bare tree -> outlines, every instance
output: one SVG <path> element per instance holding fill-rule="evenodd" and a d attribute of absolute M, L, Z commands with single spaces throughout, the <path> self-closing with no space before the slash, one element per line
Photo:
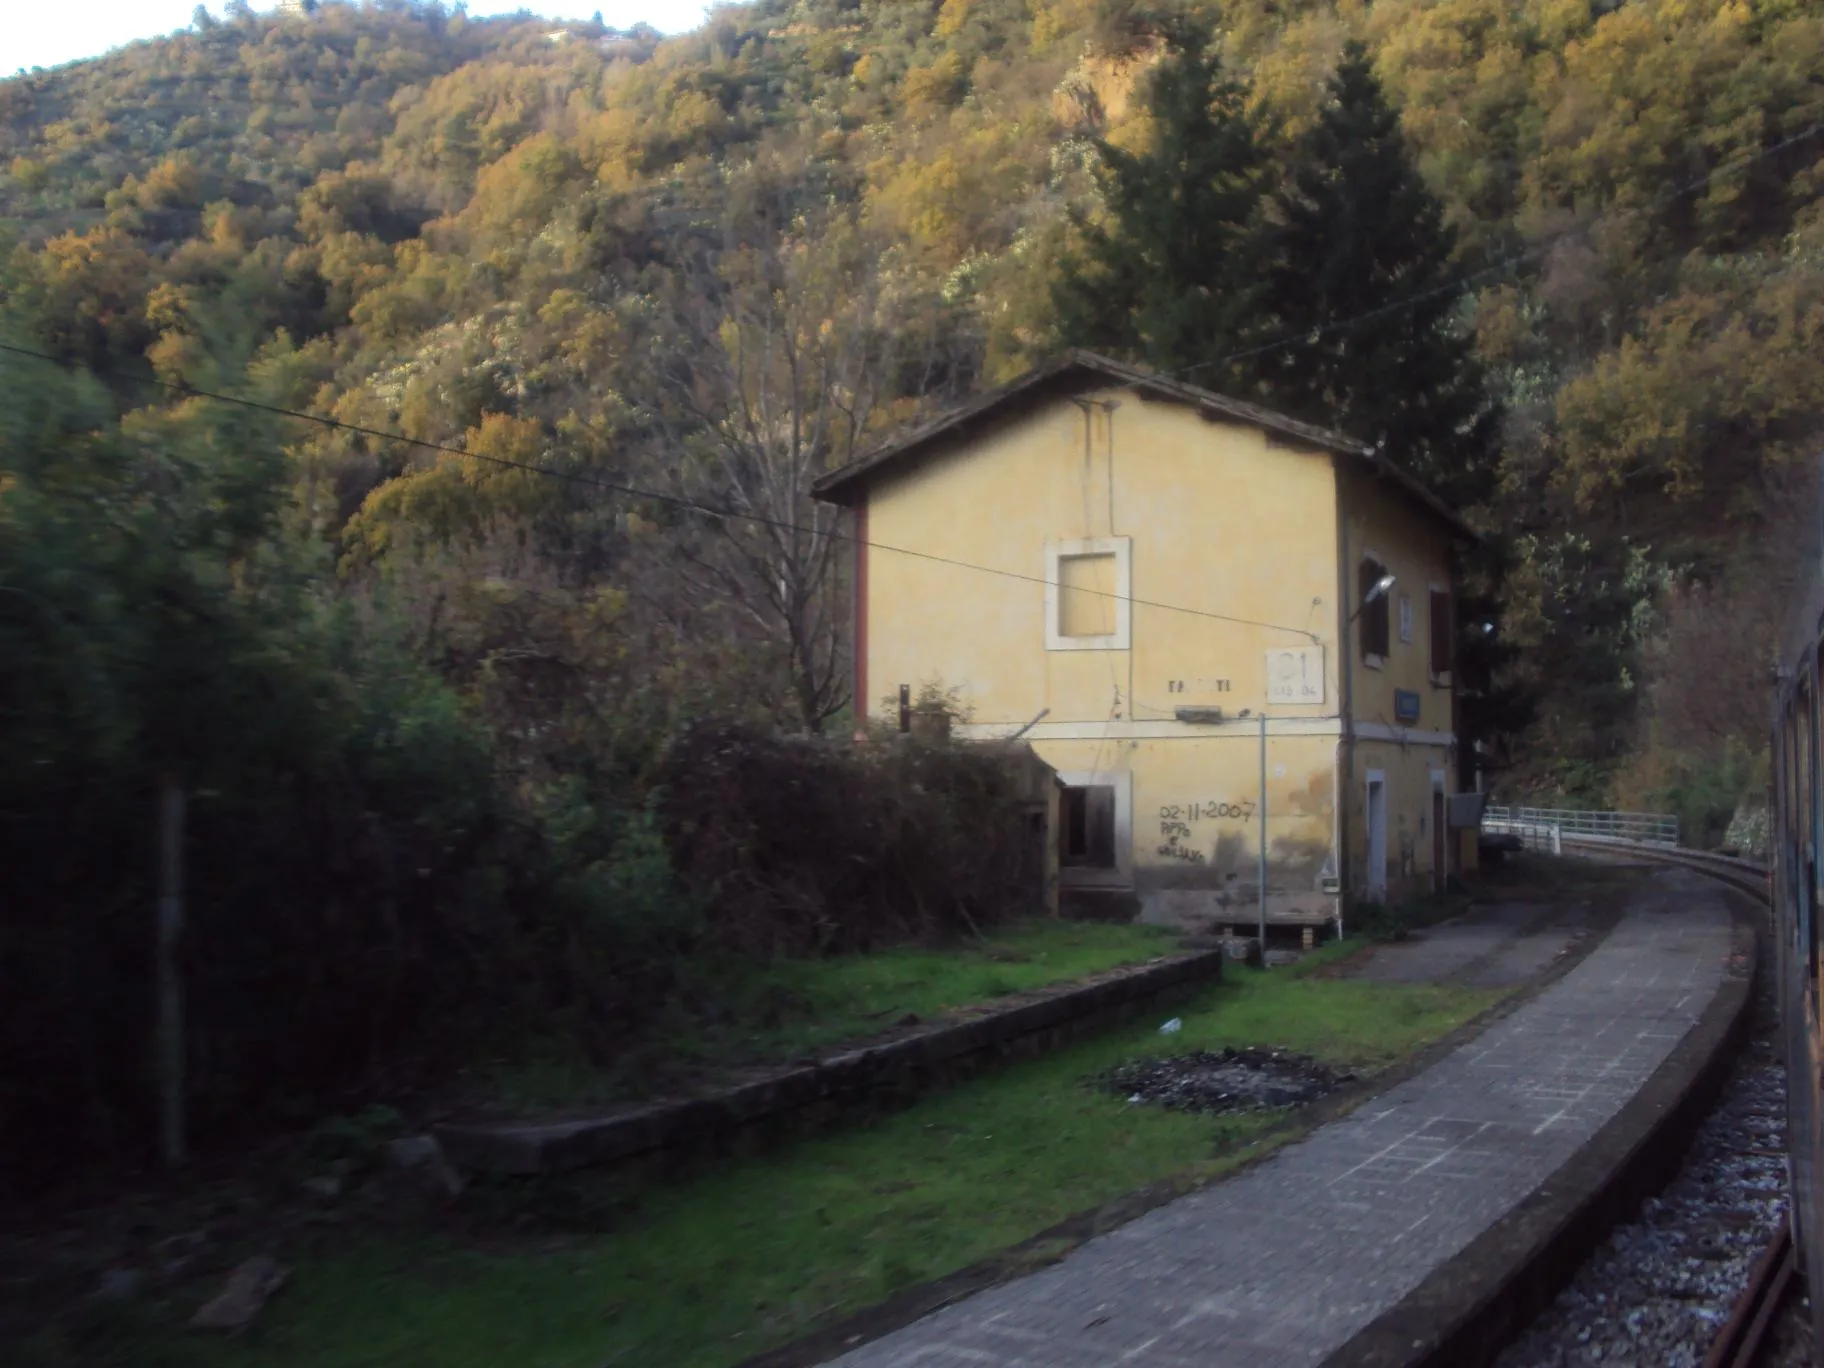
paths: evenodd
<path fill-rule="evenodd" d="M 671 542 L 687 586 L 731 603 L 786 653 L 793 704 L 803 726 L 813 732 L 848 702 L 845 546 L 838 510 L 810 498 L 817 477 L 855 456 L 908 401 L 941 399 L 952 379 L 929 301 L 898 294 L 880 267 L 879 245 L 840 210 L 775 226 L 764 212 L 733 212 L 719 240 L 684 253 L 660 302 L 644 401 L 657 439 L 655 456 L 667 488 L 692 505 L 683 534 Z"/>

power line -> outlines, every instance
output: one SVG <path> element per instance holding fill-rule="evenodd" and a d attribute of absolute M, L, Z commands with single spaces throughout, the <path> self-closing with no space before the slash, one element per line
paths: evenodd
<path fill-rule="evenodd" d="M 798 532 L 956 568 L 1044 586 L 1053 583 L 1043 577 L 859 538 L 835 529 L 817 527 L 755 513 L 719 508 L 685 497 L 575 472 L 563 471 L 330 418 L 280 406 L 105 367 L 87 367 L 90 372 L 191 397 L 203 398 L 413 447 L 465 457 L 506 468 L 661 503 L 708 516 Z M 1320 645 L 1321 637 L 1306 629 L 1093 589 L 1076 589 L 1072 590 L 1141 606 L 1232 624 L 1258 627 L 1302 636 Z M 0 342 L 0 352 L 36 359 L 71 370 L 79 369 L 75 364 L 45 352 Z"/>
<path fill-rule="evenodd" d="M 1282 348 L 1312 342 L 1327 334 L 1348 329 L 1441 296 L 1458 293 L 1479 280 L 1502 273 L 1543 255 L 1562 242 L 1586 235 L 1605 223 L 1618 222 L 1655 212 L 1700 189 L 1725 174 L 1740 170 L 1824 132 L 1824 123 L 1814 123 L 1799 132 L 1726 165 L 1720 166 L 1642 205 L 1598 215 L 1588 223 L 1552 235 L 1537 244 L 1456 279 L 1347 318 L 1295 333 L 1288 333 L 1264 343 L 1184 367 L 1173 374 L 1180 379 L 1201 370 L 1259 356 Z"/>

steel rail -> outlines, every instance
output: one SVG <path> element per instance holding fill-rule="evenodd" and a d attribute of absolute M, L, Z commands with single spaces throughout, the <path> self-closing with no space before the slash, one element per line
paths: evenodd
<path fill-rule="evenodd" d="M 1754 1368 L 1779 1310 L 1793 1290 L 1798 1255 L 1792 1239 L 1790 1210 L 1756 1263 L 1745 1286 L 1703 1360 L 1701 1368 Z M 1624 853 L 1647 862 L 1688 868 L 1755 896 L 1771 909 L 1771 869 L 1756 862 L 1729 856 L 1616 839 L 1580 840 L 1566 834 L 1562 846 L 1582 852 Z"/>
<path fill-rule="evenodd" d="M 1754 1368 L 1770 1327 L 1792 1289 L 1796 1260 L 1789 1222 L 1782 1222 L 1752 1271 L 1749 1282 L 1734 1304 L 1730 1317 L 1719 1332 L 1703 1362 L 1702 1368 Z"/>
<path fill-rule="evenodd" d="M 1757 862 L 1736 857 L 1614 838 L 1594 838 L 1575 836 L 1567 833 L 1562 836 L 1562 845 L 1567 850 L 1575 849 L 1580 853 L 1602 853 L 1623 854 L 1642 860 L 1692 869 L 1752 895 L 1771 906 L 1771 869 Z"/>

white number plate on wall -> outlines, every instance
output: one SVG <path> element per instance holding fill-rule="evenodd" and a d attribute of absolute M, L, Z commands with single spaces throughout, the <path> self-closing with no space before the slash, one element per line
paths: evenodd
<path fill-rule="evenodd" d="M 1269 702 L 1279 704 L 1321 704 L 1325 702 L 1324 650 L 1320 645 L 1269 650 L 1266 657 Z"/>

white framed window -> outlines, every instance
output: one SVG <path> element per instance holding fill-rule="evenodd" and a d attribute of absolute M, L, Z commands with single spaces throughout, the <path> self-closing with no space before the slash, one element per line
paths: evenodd
<path fill-rule="evenodd" d="M 1047 542 L 1045 575 L 1046 645 L 1047 650 L 1126 650 L 1131 648 L 1131 538 L 1111 537 Z"/>
<path fill-rule="evenodd" d="M 1065 788 L 1060 801 L 1059 857 L 1061 882 L 1068 887 L 1127 887 L 1132 880 L 1132 776 L 1129 771 L 1097 771 L 1058 771 L 1058 778 Z"/>

